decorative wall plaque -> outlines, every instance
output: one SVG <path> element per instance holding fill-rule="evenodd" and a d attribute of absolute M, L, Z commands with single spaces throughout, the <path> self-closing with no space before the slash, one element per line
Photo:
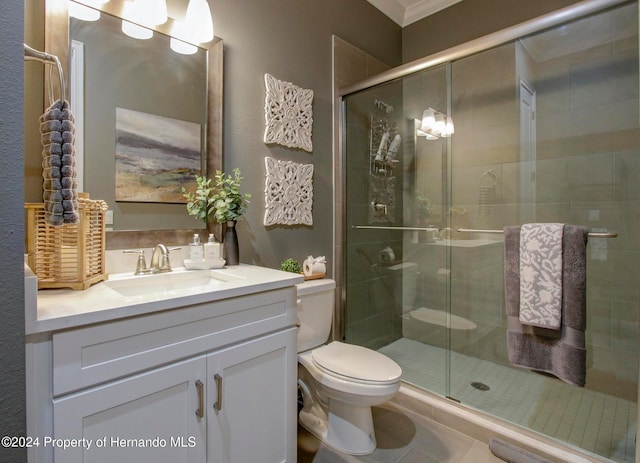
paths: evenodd
<path fill-rule="evenodd" d="M 313 199 L 313 164 L 300 164 L 289 161 L 280 161 L 270 157 L 265 157 L 266 176 L 265 187 L 265 205 L 264 226 L 279 224 L 290 225 L 313 225 L 312 211 Z"/>
<path fill-rule="evenodd" d="M 269 74 L 265 74 L 265 85 L 266 89 L 265 104 L 265 125 L 264 142 L 280 144 L 292 148 L 300 148 L 312 152 L 312 130 L 313 116 L 312 111 L 313 91 L 301 88 L 289 82 L 280 81 Z"/>

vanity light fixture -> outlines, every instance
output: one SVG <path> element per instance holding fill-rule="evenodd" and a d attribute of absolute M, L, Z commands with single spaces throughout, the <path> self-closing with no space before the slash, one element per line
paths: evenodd
<path fill-rule="evenodd" d="M 185 17 L 185 21 L 186 29 L 192 34 L 193 38 L 196 43 L 204 43 L 213 40 L 214 36 L 214 30 L 211 12 L 208 1 L 206 0 L 189 0 Z"/>
<path fill-rule="evenodd" d="M 100 11 L 89 7 L 85 5 L 73 2 L 69 2 L 68 12 L 69 10 L 69 16 L 83 21 L 91 22 L 96 21 L 100 19 Z"/>
<path fill-rule="evenodd" d="M 201 43 L 205 43 L 213 40 L 214 34 L 212 18 L 208 0 L 190 0 L 186 11 L 184 21 L 175 21 L 172 30 L 170 44 L 170 48 L 177 53 L 184 54 L 194 54 L 198 48 L 194 44 Z"/>
<path fill-rule="evenodd" d="M 122 31 L 130 37 L 143 40 L 151 38 L 153 34 L 151 27 L 165 23 L 168 18 L 166 0 L 135 0 L 133 1 L 126 1 L 124 4 L 123 18 L 127 18 L 122 20 Z"/>
<path fill-rule="evenodd" d="M 98 8 L 110 0 L 83 0 L 83 4 L 73 1 L 68 2 L 68 10 L 70 16 L 80 20 L 92 22 L 99 20 L 101 14 Z"/>
<path fill-rule="evenodd" d="M 193 37 L 194 36 L 193 29 L 190 29 L 188 24 L 183 21 L 174 21 L 171 33 L 170 48 L 175 52 L 180 54 L 189 55 L 193 54 L 198 50 L 197 46 L 193 45 L 194 40 Z"/>
<path fill-rule="evenodd" d="M 168 17 L 167 6 L 166 0 L 135 0 L 135 8 L 134 10 L 136 17 L 132 19 L 144 26 L 155 26 L 163 24 L 167 21 Z"/>
<path fill-rule="evenodd" d="M 416 136 L 423 136 L 429 140 L 433 140 L 441 138 L 449 138 L 454 132 L 454 124 L 452 118 L 429 107 L 423 111 L 423 115 L 420 125 L 416 130 Z"/>

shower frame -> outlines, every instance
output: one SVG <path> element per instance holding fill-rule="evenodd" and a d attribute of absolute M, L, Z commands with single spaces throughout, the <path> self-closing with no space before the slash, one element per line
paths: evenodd
<path fill-rule="evenodd" d="M 334 324 L 333 339 L 344 339 L 345 334 L 346 286 L 346 226 L 347 222 L 346 185 L 345 172 L 340 168 L 346 164 L 346 149 L 345 145 L 346 123 L 346 97 L 365 90 L 384 84 L 473 55 L 535 33 L 596 13 L 631 2 L 628 0 L 585 0 L 552 12 L 504 29 L 393 68 L 361 81 L 336 89 L 336 131 L 335 158 L 337 167 L 335 181 L 340 187 L 341 197 L 336 198 L 335 215 L 336 224 L 334 262 L 342 264 L 335 267 L 334 274 L 339 290 Z M 640 452 L 636 452 L 636 462 L 640 462 Z M 452 192 L 446 191 L 443 197 L 448 198 Z M 447 104 L 451 105 L 451 99 L 447 97 Z M 637 418 L 640 427 L 640 414 Z M 484 230 L 489 233 L 495 230 Z"/>

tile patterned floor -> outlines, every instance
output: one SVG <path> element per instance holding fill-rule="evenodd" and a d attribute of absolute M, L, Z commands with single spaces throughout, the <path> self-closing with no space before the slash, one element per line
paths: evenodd
<path fill-rule="evenodd" d="M 364 456 L 351 456 L 334 451 L 322 444 L 312 435 L 299 426 L 298 435 L 298 463 L 505 463 L 490 452 L 487 445 L 431 420 L 419 416 L 401 407 L 389 403 L 373 409 L 374 425 L 378 446 L 374 453 Z"/>
<path fill-rule="evenodd" d="M 637 403 L 594 391 L 574 387 L 556 379 L 460 354 L 453 352 L 448 360 L 446 350 L 403 338 L 379 350 L 399 363 L 403 370 L 403 379 L 407 382 L 442 395 L 450 395 L 465 404 L 511 422 L 558 439 L 618 462 L 635 462 L 635 446 Z M 449 362 L 451 374 L 449 388 L 447 392 L 445 381 L 446 362 Z M 471 386 L 473 381 L 485 384 L 491 389 L 482 391 Z"/>

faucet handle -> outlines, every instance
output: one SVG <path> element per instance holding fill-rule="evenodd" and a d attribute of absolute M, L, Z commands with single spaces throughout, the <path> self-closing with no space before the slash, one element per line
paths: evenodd
<path fill-rule="evenodd" d="M 168 272 L 172 271 L 172 267 L 171 266 L 169 252 L 174 251 L 182 249 L 181 247 L 173 247 L 171 248 L 165 248 L 167 249 L 167 253 L 163 253 L 161 257 L 160 271 L 164 272 Z"/>
<path fill-rule="evenodd" d="M 135 269 L 134 275 L 138 275 L 142 274 L 149 273 L 149 269 L 147 267 L 144 252 L 142 249 L 132 250 L 133 249 L 128 249 L 123 251 L 123 253 L 128 254 L 138 254 L 136 266 L 136 271 Z"/>

